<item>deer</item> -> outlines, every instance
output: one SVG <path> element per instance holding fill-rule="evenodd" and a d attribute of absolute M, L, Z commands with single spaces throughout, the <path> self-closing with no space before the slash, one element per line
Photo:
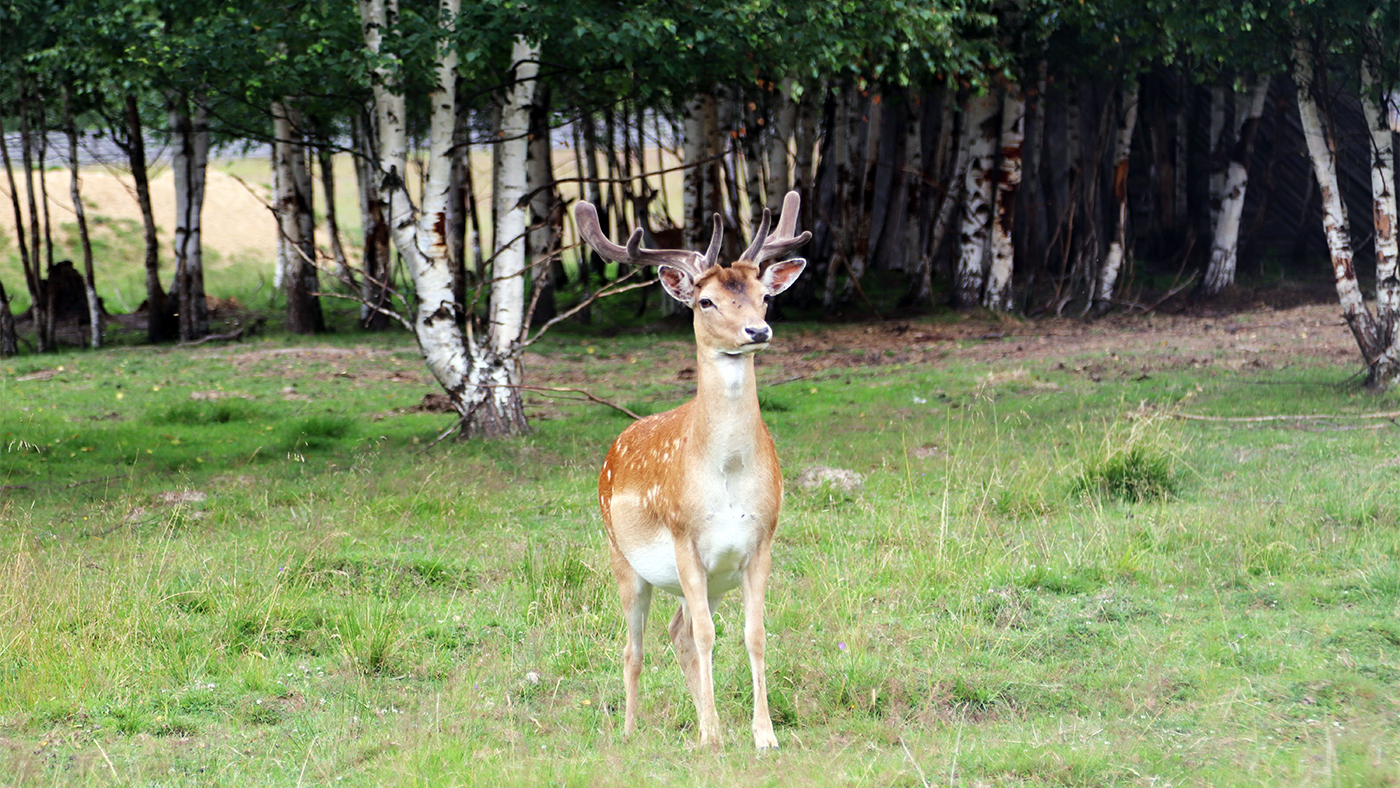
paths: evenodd
<path fill-rule="evenodd" d="M 789 255 L 810 240 L 810 232 L 795 233 L 801 197 L 794 191 L 786 196 L 775 232 L 769 235 L 770 213 L 766 207 L 748 249 L 727 267 L 719 263 L 723 226 L 718 213 L 707 252 L 641 248 L 643 229 L 636 228 L 625 247 L 612 242 L 600 228 L 594 206 L 581 200 L 574 214 L 583 240 L 605 259 L 634 266 L 656 266 L 665 293 L 692 309 L 697 365 L 695 398 L 679 407 L 635 421 L 612 444 L 601 467 L 598 486 L 599 502 L 627 632 L 622 654 L 625 695 L 624 737 L 635 733 L 645 626 L 655 588 L 681 599 L 667 629 L 698 717 L 699 746 L 719 750 L 722 740 L 713 679 L 714 607 L 725 592 L 741 588 L 746 646 L 753 682 L 752 733 L 756 749 L 777 748 L 766 692 L 764 602 L 771 566 L 771 550 L 782 504 L 783 482 L 774 442 L 759 413 L 754 355 L 768 346 L 773 334 L 766 320 L 767 304 L 796 281 L 807 261 Z"/>

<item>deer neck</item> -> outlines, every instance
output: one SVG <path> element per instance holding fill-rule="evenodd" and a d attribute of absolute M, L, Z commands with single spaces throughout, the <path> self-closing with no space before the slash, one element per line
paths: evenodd
<path fill-rule="evenodd" d="M 726 473 L 733 472 L 736 461 L 740 465 L 751 465 L 758 432 L 759 407 L 753 354 L 733 355 L 702 347 L 697 352 L 696 434 L 703 454 L 711 462 L 718 461 Z"/>

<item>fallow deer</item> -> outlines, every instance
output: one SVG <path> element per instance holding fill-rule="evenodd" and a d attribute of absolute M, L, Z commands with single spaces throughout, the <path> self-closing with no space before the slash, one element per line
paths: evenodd
<path fill-rule="evenodd" d="M 750 247 L 727 268 L 718 262 L 723 227 L 717 214 L 708 252 L 641 249 L 642 229 L 635 230 L 625 247 L 611 242 L 600 228 L 593 205 L 580 201 L 575 214 L 583 239 L 603 257 L 624 264 L 657 266 L 666 293 L 692 308 L 697 352 L 697 395 L 676 409 L 636 421 L 613 444 L 599 472 L 599 500 L 627 627 L 623 656 L 626 699 L 624 734 L 635 731 L 645 626 L 654 587 L 682 599 L 668 629 L 698 716 L 700 745 L 718 749 L 722 740 L 713 684 L 712 655 L 715 633 L 712 610 L 722 593 L 740 587 L 745 615 L 744 636 L 751 667 L 754 702 L 752 728 L 756 748 L 777 748 L 766 696 L 764 600 L 783 488 L 774 442 L 760 416 L 753 354 L 767 346 L 773 334 L 764 317 L 769 300 L 792 285 L 807 263 L 787 256 L 809 240 L 808 231 L 795 236 L 800 197 L 795 191 L 788 194 L 774 235 L 768 235 L 770 216 L 766 208 Z"/>

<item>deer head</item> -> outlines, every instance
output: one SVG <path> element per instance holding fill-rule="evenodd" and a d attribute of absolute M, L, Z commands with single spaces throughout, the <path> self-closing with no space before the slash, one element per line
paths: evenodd
<path fill-rule="evenodd" d="M 613 243 L 600 228 L 594 205 L 581 201 L 575 210 L 581 237 L 603 258 L 630 265 L 657 265 L 662 286 L 669 295 L 693 309 L 697 345 L 724 355 L 745 355 L 765 348 L 773 335 L 765 319 L 768 301 L 794 284 L 807 262 L 801 258 L 791 258 L 768 264 L 773 259 L 784 258 L 810 240 L 810 231 L 794 234 L 800 205 L 800 195 L 794 190 L 786 196 L 778 225 L 770 235 L 770 212 L 766 207 L 751 243 L 739 259 L 724 267 L 719 260 L 723 229 L 721 217 L 716 213 L 712 238 L 705 254 L 684 250 L 653 250 L 640 248 L 644 230 L 636 228 L 625 247 Z"/>

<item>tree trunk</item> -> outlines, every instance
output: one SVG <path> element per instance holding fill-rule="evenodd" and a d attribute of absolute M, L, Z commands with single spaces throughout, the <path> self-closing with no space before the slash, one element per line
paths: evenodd
<path fill-rule="evenodd" d="M 562 213 L 555 196 L 549 116 L 550 90 L 537 88 L 530 110 L 530 130 L 528 143 L 527 182 L 526 186 L 530 207 L 530 227 L 528 241 L 528 254 L 531 265 L 534 309 L 527 319 L 533 324 L 539 324 L 553 318 L 557 313 L 555 298 L 555 275 L 558 262 L 555 253 L 562 226 Z"/>
<path fill-rule="evenodd" d="M 18 355 L 18 342 L 15 322 L 10 306 L 10 300 L 1 281 L 0 284 L 0 357 L 12 357 Z"/>
<path fill-rule="evenodd" d="M 180 340 L 188 342 L 199 339 L 208 334 L 208 314 L 203 285 L 201 228 L 202 207 L 205 188 L 209 139 L 207 111 L 196 103 L 195 114 L 191 116 L 186 95 L 172 92 L 169 107 L 169 118 L 172 141 L 172 173 L 175 190 L 175 228 L 173 249 L 176 263 L 175 279 L 171 288 L 177 298 Z"/>
<path fill-rule="evenodd" d="M 1346 320 L 1368 367 L 1374 365 L 1382 351 L 1375 324 L 1365 304 L 1355 271 L 1345 207 L 1340 194 L 1335 157 L 1335 141 L 1316 96 L 1327 94 L 1317 82 L 1310 41 L 1300 36 L 1294 44 L 1294 77 L 1297 84 L 1297 101 L 1305 139 L 1322 202 L 1324 231 L 1327 240 L 1338 298 Z"/>
<path fill-rule="evenodd" d="M 938 196 L 936 214 L 930 206 L 929 214 L 934 215 L 932 226 L 920 240 L 919 256 L 914 303 L 928 305 L 932 302 L 934 264 L 953 219 L 954 210 L 960 205 L 968 158 L 967 129 L 960 135 L 957 129 L 957 89 L 949 88 L 946 93 L 941 114 L 939 141 L 935 149 L 934 166 L 943 168 L 948 148 L 953 148 L 954 162 L 941 180 L 942 188 Z"/>
<path fill-rule="evenodd" d="M 145 266 L 147 290 L 148 341 L 155 343 L 171 338 L 173 333 L 168 316 L 171 310 L 167 309 L 166 300 L 159 277 L 158 260 L 159 241 L 152 206 L 143 136 L 136 94 L 130 93 L 125 96 L 125 105 L 127 125 L 127 142 L 126 149 L 143 221 L 145 249 Z"/>
<path fill-rule="evenodd" d="M 372 163 L 378 159 L 375 138 L 376 124 L 358 114 L 351 123 L 357 154 L 354 159 L 360 201 L 363 251 L 360 290 L 361 303 L 360 322 L 365 329 L 382 330 L 389 326 L 389 316 L 383 312 L 392 308 L 389 280 L 391 271 L 391 245 L 386 213 L 387 207 L 375 182 L 375 172 Z"/>
<path fill-rule="evenodd" d="M 1237 111 L 1236 116 L 1239 126 L 1230 153 L 1219 209 L 1214 212 L 1214 226 L 1211 256 L 1202 285 L 1202 294 L 1213 295 L 1234 284 L 1237 265 L 1239 232 L 1248 181 L 1248 165 L 1253 143 L 1268 93 L 1270 80 L 1266 77 L 1256 77 L 1248 92 L 1248 103 L 1243 113 Z"/>
<path fill-rule="evenodd" d="M 338 221 L 335 194 L 334 156 L 328 137 L 317 138 L 316 150 L 320 171 L 323 195 L 325 201 L 326 231 L 337 278 L 345 287 L 353 292 L 356 284 L 343 247 Z"/>
<path fill-rule="evenodd" d="M 995 192 L 995 217 L 992 228 L 991 251 L 991 264 L 983 302 L 984 306 L 995 311 L 1008 311 L 1011 307 L 1011 287 L 1014 262 L 1014 225 L 1017 194 L 1022 178 L 1022 150 L 1024 138 L 1025 104 L 1024 97 L 1018 85 L 1012 84 L 1003 92 L 1001 124 L 1001 159 Z"/>
<path fill-rule="evenodd" d="M 524 378 L 517 348 L 525 327 L 525 235 L 529 214 L 526 165 L 530 117 L 539 66 L 539 49 L 518 36 L 512 49 L 513 83 L 506 94 L 501 117 L 501 141 L 498 146 L 501 164 L 499 193 L 494 197 L 498 219 L 493 237 L 495 250 L 493 269 L 487 360 L 481 398 L 469 415 L 466 427 L 467 434 L 496 435 L 517 434 L 527 429 L 519 386 Z"/>
<path fill-rule="evenodd" d="M 17 243 L 28 292 L 31 296 L 31 304 L 46 303 L 46 299 L 41 299 L 35 295 L 42 292 L 44 284 L 36 259 L 31 257 L 24 230 L 25 226 L 8 147 L 4 142 L 3 117 L 0 117 L 0 156 L 5 170 L 13 212 Z M 0 286 L 0 331 L 4 330 L 3 321 L 8 320 L 10 335 L 14 334 L 14 321 L 9 305 L 9 299 L 3 293 L 3 285 Z M 13 352 L 17 353 L 17 343 Z"/>
<path fill-rule="evenodd" d="M 35 144 L 30 124 L 30 101 L 33 97 L 28 88 L 27 80 L 20 80 L 20 113 L 21 153 L 28 209 L 28 224 L 30 251 L 29 262 L 32 272 L 26 278 L 30 287 L 31 303 L 31 316 L 35 326 L 37 351 L 43 353 L 56 349 L 54 345 L 51 294 L 51 283 L 41 259 L 42 253 L 41 231 L 34 179 L 34 154 Z M 24 235 L 27 226 L 17 220 L 16 230 L 18 235 Z"/>
<path fill-rule="evenodd" d="M 518 38 L 513 51 L 514 77 L 502 118 L 502 156 L 512 167 L 501 172 L 502 188 L 495 196 L 500 217 L 495 236 L 497 255 L 494 263 L 490 323 L 482 338 L 465 336 L 455 317 L 452 274 L 446 229 L 447 193 L 451 177 L 456 95 L 456 53 L 450 43 L 441 44 L 437 53 L 437 78 L 430 98 L 429 151 L 422 213 L 413 205 L 401 174 L 406 171 L 408 135 L 405 98 L 396 81 L 393 54 L 376 71 L 373 87 L 380 142 L 377 178 L 383 198 L 389 205 L 392 236 L 414 282 L 418 302 L 410 322 L 428 365 L 460 416 L 461 433 L 464 437 L 506 435 L 526 430 L 520 391 L 519 339 L 523 328 L 524 229 L 528 204 L 523 205 L 529 112 L 539 51 Z M 367 49 L 378 55 L 384 32 L 395 32 L 398 13 L 396 0 L 360 0 L 362 29 Z M 442 24 L 449 27 L 459 13 L 459 0 L 441 0 Z"/>
<path fill-rule="evenodd" d="M 85 212 L 80 192 L 78 149 L 78 134 L 72 106 L 71 87 L 66 85 L 63 92 L 64 120 L 69 144 L 70 194 L 78 229 L 83 256 L 85 292 L 90 322 L 89 343 L 93 349 L 100 348 L 102 343 L 103 325 L 102 307 L 96 293 L 92 247 L 85 216 Z"/>
<path fill-rule="evenodd" d="M 1234 113 L 1236 96 L 1232 84 L 1218 80 L 1210 89 L 1210 143 L 1211 147 L 1210 170 L 1208 183 L 1209 193 L 1210 225 L 1212 229 L 1219 225 L 1219 216 L 1227 189 L 1227 180 L 1231 130 L 1230 118 Z"/>
<path fill-rule="evenodd" d="M 316 292 L 317 282 L 315 263 L 314 222 L 311 200 L 311 179 L 306 167 L 302 132 L 297 125 L 298 115 L 287 103 L 278 101 L 272 104 L 274 131 L 274 158 L 277 171 L 274 202 L 287 259 L 287 267 L 283 282 L 287 299 L 287 325 L 290 332 L 297 334 L 312 334 L 324 331 L 324 322 Z"/>
<path fill-rule="evenodd" d="M 966 143 L 969 147 L 964 192 L 966 196 L 961 223 L 960 248 L 955 276 L 955 305 L 959 307 L 975 306 L 980 302 L 985 279 L 986 263 L 995 176 L 992 171 L 1000 128 L 997 117 L 1000 102 L 994 91 L 971 98 L 966 111 Z"/>
<path fill-rule="evenodd" d="M 851 143 L 854 99 L 851 88 L 845 88 L 836 98 L 833 109 L 832 128 L 827 147 L 831 160 L 829 168 L 824 159 L 823 167 L 827 169 L 832 187 L 830 205 L 823 206 L 831 240 L 831 252 L 827 268 L 822 304 L 829 309 L 835 304 L 837 294 L 836 289 L 840 270 L 848 265 L 853 224 L 851 219 L 853 196 L 855 190 L 851 157 Z"/>
<path fill-rule="evenodd" d="M 1389 120 L 1375 101 L 1374 92 L 1377 81 L 1376 68 L 1369 58 L 1363 58 L 1361 101 L 1364 114 L 1371 136 L 1371 184 L 1377 288 L 1376 311 L 1377 339 L 1383 350 L 1371 370 L 1372 383 L 1378 386 L 1388 386 L 1400 380 L 1400 349 L 1397 345 L 1397 320 L 1400 316 L 1400 282 L 1397 278 L 1397 260 L 1400 256 L 1400 247 L 1397 243 L 1397 215 L 1393 137 Z"/>
<path fill-rule="evenodd" d="M 1115 141 L 1113 172 L 1113 192 L 1116 209 L 1115 234 L 1101 269 L 1094 297 L 1096 308 L 1101 312 L 1107 309 L 1111 303 L 1126 253 L 1128 210 L 1127 180 L 1132 139 L 1136 125 L 1139 90 L 1139 83 L 1135 78 L 1132 83 L 1124 89 L 1122 104 Z"/>
<path fill-rule="evenodd" d="M 784 80 L 780 91 L 773 95 L 777 106 L 773 114 L 770 132 L 766 136 L 765 152 L 767 164 L 767 175 L 765 205 L 773 212 L 779 211 L 784 197 L 791 186 L 791 170 L 789 162 L 789 145 L 796 131 L 798 116 L 798 105 L 793 96 L 795 82 L 791 78 Z"/>

